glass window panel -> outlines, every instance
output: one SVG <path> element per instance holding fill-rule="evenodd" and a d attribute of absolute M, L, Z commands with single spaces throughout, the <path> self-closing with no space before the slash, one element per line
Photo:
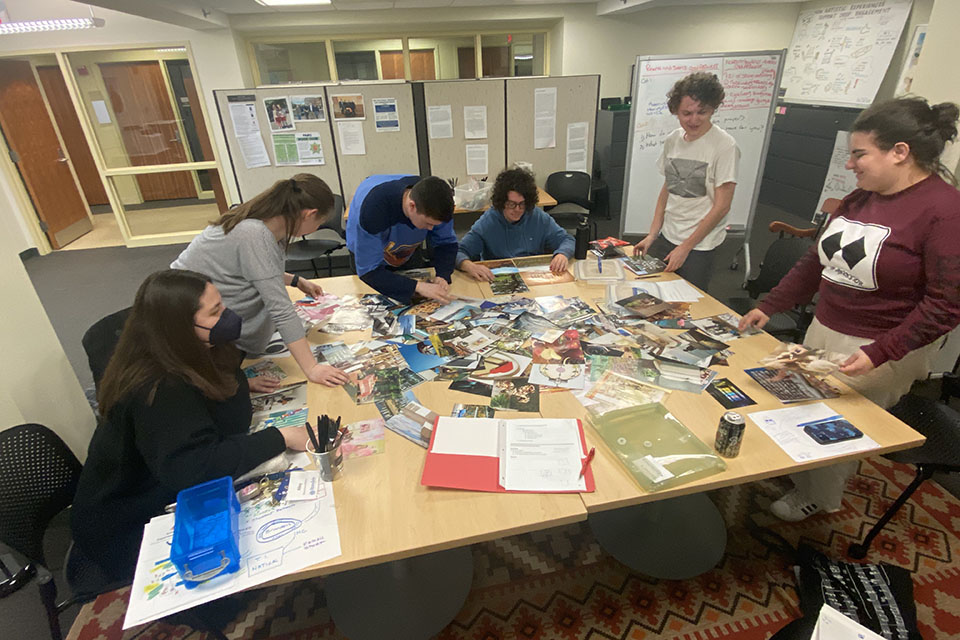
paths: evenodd
<path fill-rule="evenodd" d="M 142 236 L 160 234 L 190 232 L 198 232 L 204 229 L 209 223 L 218 219 L 225 202 L 219 205 L 213 191 L 220 188 L 219 174 L 214 170 L 203 171 L 206 180 L 212 185 L 210 192 L 193 198 L 163 201 L 139 201 L 127 202 L 123 192 L 145 180 L 160 182 L 167 181 L 180 172 L 171 172 L 155 174 L 142 174 L 131 176 L 115 176 L 109 178 L 121 193 L 123 215 L 127 222 L 132 236 Z"/>
<path fill-rule="evenodd" d="M 260 84 L 281 84 L 301 82 L 326 82 L 331 80 L 325 41 L 319 42 L 285 43 L 255 43 L 253 46 L 260 78 Z"/>
<path fill-rule="evenodd" d="M 411 38 L 407 41 L 411 52 L 411 69 L 413 80 L 428 79 L 448 79 L 475 78 L 475 41 L 473 36 L 460 36 L 462 37 Z M 435 77 L 418 77 L 419 69 L 426 76 L 430 61 L 434 62 Z"/>
<path fill-rule="evenodd" d="M 544 75 L 545 43 L 545 33 L 536 34 L 507 34 L 485 35 L 481 37 L 482 47 L 483 77 L 523 76 Z"/>
<path fill-rule="evenodd" d="M 396 39 L 382 39 L 335 41 L 333 45 L 338 77 L 342 81 L 357 80 L 404 79 L 404 70 L 401 39 Z"/>
<path fill-rule="evenodd" d="M 110 168 L 184 163 L 214 160 L 207 124 L 204 120 L 192 71 L 184 48 L 76 52 L 67 54 L 71 71 L 79 89 L 80 99 L 87 114 L 106 166 Z M 208 190 L 208 180 L 200 185 L 194 172 L 180 172 L 169 184 L 167 190 L 158 191 L 147 189 L 137 196 L 141 201 L 198 197 L 198 190 Z"/>

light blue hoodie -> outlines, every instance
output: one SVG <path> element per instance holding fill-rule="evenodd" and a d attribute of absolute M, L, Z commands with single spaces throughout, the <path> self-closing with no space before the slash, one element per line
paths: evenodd
<path fill-rule="evenodd" d="M 526 212 L 517 223 L 508 222 L 500 211 L 490 207 L 473 225 L 469 231 L 460 242 L 456 263 L 458 267 L 463 260 L 489 260 L 546 254 L 563 254 L 568 258 L 572 257 L 575 247 L 574 237 L 566 231 L 548 214 L 538 207 Z"/>

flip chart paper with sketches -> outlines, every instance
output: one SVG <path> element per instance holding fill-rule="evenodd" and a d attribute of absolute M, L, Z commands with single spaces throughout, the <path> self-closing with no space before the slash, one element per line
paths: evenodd
<path fill-rule="evenodd" d="M 876 0 L 872 2 L 857 2 L 840 4 L 804 11 L 799 15 L 793 38 L 786 57 L 781 85 L 786 88 L 785 101 L 860 107 L 869 106 L 874 100 L 898 43 L 913 0 Z"/>
<path fill-rule="evenodd" d="M 319 499 L 293 502 L 273 507 L 270 499 L 251 502 L 242 507 L 239 519 L 241 562 L 238 572 L 217 577 L 188 590 L 169 559 L 175 516 L 171 514 L 155 517 L 146 526 L 123 628 L 129 628 L 269 581 L 311 565 L 339 556 L 341 551 L 332 484 L 324 481 Z"/>
<path fill-rule="evenodd" d="M 829 198 L 841 199 L 856 189 L 856 175 L 851 171 L 846 169 L 845 165 L 849 157 L 849 132 L 843 131 L 837 131 L 836 138 L 826 177 L 818 202 L 817 211 L 810 213 L 815 216 L 821 209 L 825 200 Z"/>

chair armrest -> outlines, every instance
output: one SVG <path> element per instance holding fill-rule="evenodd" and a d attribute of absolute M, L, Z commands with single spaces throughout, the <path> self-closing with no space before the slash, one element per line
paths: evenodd
<path fill-rule="evenodd" d="M 805 229 L 801 229 L 780 221 L 775 221 L 770 223 L 769 228 L 770 231 L 776 233 L 786 233 L 799 238 L 811 238 L 816 236 L 818 229 L 814 227 Z"/>

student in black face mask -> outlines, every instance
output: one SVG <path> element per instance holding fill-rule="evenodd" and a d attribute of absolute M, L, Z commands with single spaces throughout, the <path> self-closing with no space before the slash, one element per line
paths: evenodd
<path fill-rule="evenodd" d="M 241 333 L 241 318 L 223 305 L 218 291 L 206 276 L 188 270 L 166 270 L 150 275 L 141 286 L 117 346 L 101 381 L 98 400 L 102 419 L 93 436 L 73 504 L 70 524 L 77 550 L 99 566 L 110 581 L 132 577 L 144 525 L 176 499 L 177 491 L 224 475 L 238 477 L 287 449 L 304 450 L 308 438 L 303 428 L 270 428 L 248 435 L 252 413 L 247 381 L 240 368 L 241 354 L 232 343 Z"/>

